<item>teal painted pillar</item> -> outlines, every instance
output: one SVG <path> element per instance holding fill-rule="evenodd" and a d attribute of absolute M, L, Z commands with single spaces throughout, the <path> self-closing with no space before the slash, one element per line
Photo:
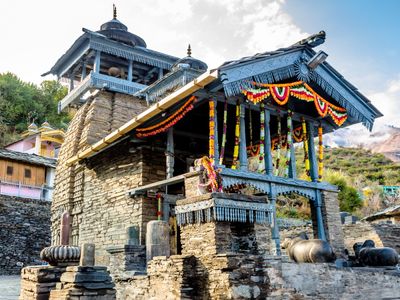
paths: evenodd
<path fill-rule="evenodd" d="M 248 166 L 247 159 L 246 136 L 245 112 L 245 105 L 241 103 L 240 116 L 240 136 L 239 149 L 239 153 L 240 169 L 243 170 L 247 170 Z"/>
<path fill-rule="evenodd" d="M 307 122 L 308 140 L 309 150 L 310 170 L 310 175 L 311 179 L 314 183 L 318 181 L 318 167 L 315 149 L 314 138 L 314 127 L 312 123 L 311 122 Z"/>
<path fill-rule="evenodd" d="M 74 73 L 70 73 L 69 77 L 70 77 L 69 91 L 72 91 L 74 88 Z"/>
<path fill-rule="evenodd" d="M 94 66 L 94 73 L 99 73 L 100 71 L 101 56 L 101 52 L 98 50 L 97 50 L 95 55 Z"/>
<path fill-rule="evenodd" d="M 289 173 L 289 177 L 291 178 L 295 178 L 297 177 L 296 170 L 296 161 L 294 144 L 293 133 L 293 122 L 291 118 L 290 123 L 290 133 L 292 137 L 292 142 L 290 146 L 290 158 Z"/>
<path fill-rule="evenodd" d="M 271 144 L 270 122 L 270 111 L 267 109 L 265 109 L 265 125 L 264 129 L 265 133 L 264 140 L 264 144 L 265 158 L 264 156 L 266 174 L 268 175 L 272 175 L 273 167 L 272 157 Z"/>
<path fill-rule="evenodd" d="M 168 179 L 173 177 L 174 169 L 174 142 L 173 131 L 173 127 L 172 127 L 168 130 L 167 135 L 166 164 L 166 178 Z"/>
<path fill-rule="evenodd" d="M 214 154 L 214 164 L 215 166 L 219 165 L 219 149 L 218 130 L 218 122 L 217 107 L 218 101 L 214 100 L 210 100 L 215 102 L 214 103 L 214 143 L 215 147 Z"/>
<path fill-rule="evenodd" d="M 131 60 L 129 60 L 128 73 L 127 81 L 128 80 L 130 82 L 132 82 L 133 76 L 133 61 Z"/>
<path fill-rule="evenodd" d="M 277 222 L 276 205 L 276 200 L 277 196 L 275 184 L 271 184 L 270 192 L 269 196 L 270 200 L 270 204 L 272 205 L 273 209 L 273 220 L 271 226 L 272 226 L 271 231 L 272 239 L 275 244 L 276 254 L 276 255 L 280 256 L 281 254 L 280 240 L 279 227 Z"/>
<path fill-rule="evenodd" d="M 158 79 L 161 79 L 163 76 L 163 69 L 161 68 L 159 68 L 158 77 Z"/>
<path fill-rule="evenodd" d="M 316 199 L 314 203 L 315 205 L 317 224 L 317 234 L 319 239 L 326 241 L 326 238 L 324 226 L 322 211 L 321 206 L 322 208 L 322 198 L 320 189 L 315 191 L 316 195 Z"/>
<path fill-rule="evenodd" d="M 82 62 L 82 70 L 81 77 L 81 81 L 85 79 L 86 77 L 86 62 Z"/>

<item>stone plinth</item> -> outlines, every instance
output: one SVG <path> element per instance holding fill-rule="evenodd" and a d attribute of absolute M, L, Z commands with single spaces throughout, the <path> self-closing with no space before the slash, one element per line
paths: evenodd
<path fill-rule="evenodd" d="M 62 274 L 66 268 L 64 267 L 42 266 L 32 266 L 21 269 L 21 281 L 20 300 L 40 300 L 49 299 L 50 291 L 56 287 L 56 285 L 60 280 Z"/>
<path fill-rule="evenodd" d="M 112 246 L 107 248 L 107 250 L 110 255 L 110 263 L 109 268 L 110 272 L 114 275 L 122 275 L 123 273 L 134 274 L 140 274 L 145 272 L 146 268 L 146 257 L 145 246 L 141 245 L 126 245 L 122 246 Z"/>
<path fill-rule="evenodd" d="M 72 299 L 83 300 L 93 299 L 94 300 L 112 300 L 116 299 L 116 291 L 113 286 L 115 286 L 106 267 L 98 266 L 89 267 L 79 266 L 66 267 L 66 272 L 64 272 L 60 278 L 60 282 L 56 284 L 56 288 L 50 291 L 50 300 Z"/>

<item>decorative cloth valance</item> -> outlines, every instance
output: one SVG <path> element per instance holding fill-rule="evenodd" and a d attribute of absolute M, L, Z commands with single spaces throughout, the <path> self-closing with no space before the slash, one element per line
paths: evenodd
<path fill-rule="evenodd" d="M 242 91 L 249 101 L 256 104 L 271 96 L 278 105 L 286 105 L 290 96 L 292 96 L 298 99 L 309 102 L 314 102 L 316 108 L 320 116 L 324 117 L 329 114 L 337 126 L 341 126 L 348 118 L 346 109 L 337 106 L 331 103 L 322 97 L 317 93 L 306 83 L 302 81 L 296 81 L 298 82 L 279 84 L 265 84 L 254 82 L 253 83 L 257 88 L 246 89 Z"/>
<path fill-rule="evenodd" d="M 175 209 L 178 225 L 192 224 L 197 223 L 216 221 L 262 223 L 272 224 L 273 213 L 273 206 L 267 203 L 250 202 L 225 199 L 214 198 L 210 199 L 187 204 L 177 205 Z"/>

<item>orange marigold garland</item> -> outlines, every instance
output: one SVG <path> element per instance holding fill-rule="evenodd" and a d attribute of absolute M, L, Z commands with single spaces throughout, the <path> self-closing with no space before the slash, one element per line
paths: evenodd
<path fill-rule="evenodd" d="M 147 133 L 136 133 L 137 137 L 146 137 L 156 135 L 163 132 L 167 131 L 169 128 L 173 126 L 178 122 L 190 111 L 194 108 L 193 104 L 190 104 L 189 106 L 184 109 L 186 110 L 184 110 L 172 120 L 170 122 L 163 126 L 158 129 L 151 131 Z"/>
<path fill-rule="evenodd" d="M 215 135 L 214 137 L 215 129 L 215 104 L 213 100 L 211 98 L 209 101 L 209 157 L 212 164 L 214 164 L 215 150 Z"/>
<path fill-rule="evenodd" d="M 196 99 L 196 98 L 197 97 L 193 96 L 189 98 L 189 100 L 184 103 L 181 108 L 180 108 L 174 113 L 171 116 L 157 124 L 149 127 L 144 128 L 140 128 L 136 129 L 136 132 L 142 132 L 151 130 L 161 126 L 167 123 L 172 120 L 180 114 L 184 112 L 188 106 L 189 108 Z"/>
<path fill-rule="evenodd" d="M 259 103 L 260 102 L 271 95 L 269 89 L 250 89 L 252 88 L 246 90 L 242 90 L 242 93 L 246 96 L 247 100 L 255 104 Z"/>
<path fill-rule="evenodd" d="M 293 140 L 296 142 L 302 142 L 303 140 L 302 126 L 300 126 L 296 128 L 293 131 Z"/>
<path fill-rule="evenodd" d="M 323 172 L 323 129 L 321 124 L 320 123 L 318 130 L 318 170 L 318 178 L 320 182 L 322 180 Z"/>
<path fill-rule="evenodd" d="M 239 103 L 238 103 L 236 107 L 236 115 L 235 134 L 235 140 L 233 156 L 233 160 L 231 168 L 236 170 L 236 166 L 239 154 L 240 133 L 240 115 L 241 107 Z"/>
<path fill-rule="evenodd" d="M 309 148 L 308 145 L 307 134 L 306 123 L 304 119 L 304 118 L 301 119 L 302 125 L 303 137 L 304 155 L 304 160 L 306 172 L 307 177 L 310 178 L 310 163 L 308 153 Z"/>
<path fill-rule="evenodd" d="M 284 105 L 288 102 L 290 94 L 290 87 L 288 86 L 270 86 L 270 92 L 274 100 L 280 105 Z"/>

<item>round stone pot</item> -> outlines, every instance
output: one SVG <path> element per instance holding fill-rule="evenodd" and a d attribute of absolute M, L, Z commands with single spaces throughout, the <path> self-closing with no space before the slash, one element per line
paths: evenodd
<path fill-rule="evenodd" d="M 55 266 L 72 264 L 76 264 L 80 258 L 80 248 L 76 246 L 62 245 L 56 246 L 50 246 L 43 249 L 40 254 L 41 259 L 49 263 L 50 265 Z"/>

